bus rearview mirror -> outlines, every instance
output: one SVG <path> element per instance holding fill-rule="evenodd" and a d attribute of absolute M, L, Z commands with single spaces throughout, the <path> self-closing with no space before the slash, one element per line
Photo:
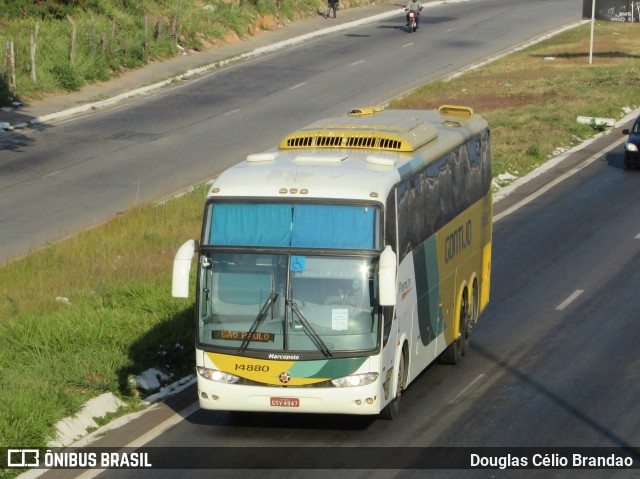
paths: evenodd
<path fill-rule="evenodd" d="M 189 298 L 189 284 L 191 264 L 196 248 L 196 242 L 193 240 L 187 240 L 178 250 L 174 258 L 172 282 L 172 296 L 178 298 Z"/>
<path fill-rule="evenodd" d="M 396 303 L 396 255 L 388 244 L 380 255 L 379 268 L 379 302 L 381 306 L 394 306 Z"/>

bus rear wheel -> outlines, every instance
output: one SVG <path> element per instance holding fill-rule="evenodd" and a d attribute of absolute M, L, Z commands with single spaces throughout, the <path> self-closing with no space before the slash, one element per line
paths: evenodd
<path fill-rule="evenodd" d="M 400 357 L 398 365 L 397 374 L 396 395 L 394 399 L 381 411 L 380 415 L 382 418 L 391 420 L 395 419 L 399 416 L 400 408 L 400 399 L 404 383 L 405 369 L 405 353 L 403 351 Z"/>
<path fill-rule="evenodd" d="M 471 331 L 470 312 L 468 301 L 465 294 L 462 301 L 459 321 L 460 321 L 458 338 L 448 346 L 439 358 L 441 363 L 451 365 L 456 365 L 460 363 L 463 357 L 467 352 L 469 348 Z"/>

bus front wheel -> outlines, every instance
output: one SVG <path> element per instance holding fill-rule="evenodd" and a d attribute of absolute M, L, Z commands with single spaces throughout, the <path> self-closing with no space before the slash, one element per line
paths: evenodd
<path fill-rule="evenodd" d="M 398 365 L 397 374 L 396 396 L 381 412 L 380 414 L 382 418 L 392 420 L 398 417 L 400 409 L 400 399 L 404 383 L 405 369 L 405 354 L 403 350 L 401 354 Z"/>

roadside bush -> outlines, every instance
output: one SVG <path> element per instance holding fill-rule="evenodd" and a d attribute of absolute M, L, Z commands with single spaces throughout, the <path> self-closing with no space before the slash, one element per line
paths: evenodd
<path fill-rule="evenodd" d="M 61 64 L 53 66 L 52 73 L 58 85 L 63 89 L 67 91 L 74 91 L 79 90 L 83 83 L 82 79 L 76 70 L 70 65 Z"/>

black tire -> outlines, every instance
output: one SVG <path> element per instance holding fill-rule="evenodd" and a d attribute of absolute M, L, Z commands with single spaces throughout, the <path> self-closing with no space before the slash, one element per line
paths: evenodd
<path fill-rule="evenodd" d="M 472 315 L 472 305 L 470 305 L 468 301 L 465 296 L 463 299 L 461 314 L 460 335 L 459 340 L 461 343 L 461 353 L 463 357 L 468 353 L 470 345 L 470 341 L 471 329 L 473 324 Z"/>
<path fill-rule="evenodd" d="M 477 322 L 479 315 L 479 296 L 480 292 L 479 287 L 478 280 L 476 279 L 473 284 L 473 290 L 472 299 L 473 303 L 472 307 L 473 317 L 473 323 Z"/>
<path fill-rule="evenodd" d="M 381 411 L 380 416 L 385 419 L 391 420 L 395 419 L 399 416 L 400 408 L 400 398 L 402 393 L 404 382 L 406 361 L 404 351 L 403 351 L 399 360 L 396 378 L 397 378 L 396 397 Z"/>
<path fill-rule="evenodd" d="M 458 338 L 445 349 L 439 359 L 442 364 L 453 365 L 458 365 L 462 361 L 462 357 L 467 354 L 470 342 L 470 330 L 469 309 L 469 305 L 465 295 L 462 301 L 460 313 L 460 326 Z"/>
<path fill-rule="evenodd" d="M 473 284 L 473 288 L 470 302 L 468 306 L 469 308 L 468 320 L 467 331 L 467 342 L 466 346 L 468 351 L 470 344 L 470 338 L 473 329 L 478 320 L 479 316 L 479 291 L 478 282 L 476 279 Z"/>

